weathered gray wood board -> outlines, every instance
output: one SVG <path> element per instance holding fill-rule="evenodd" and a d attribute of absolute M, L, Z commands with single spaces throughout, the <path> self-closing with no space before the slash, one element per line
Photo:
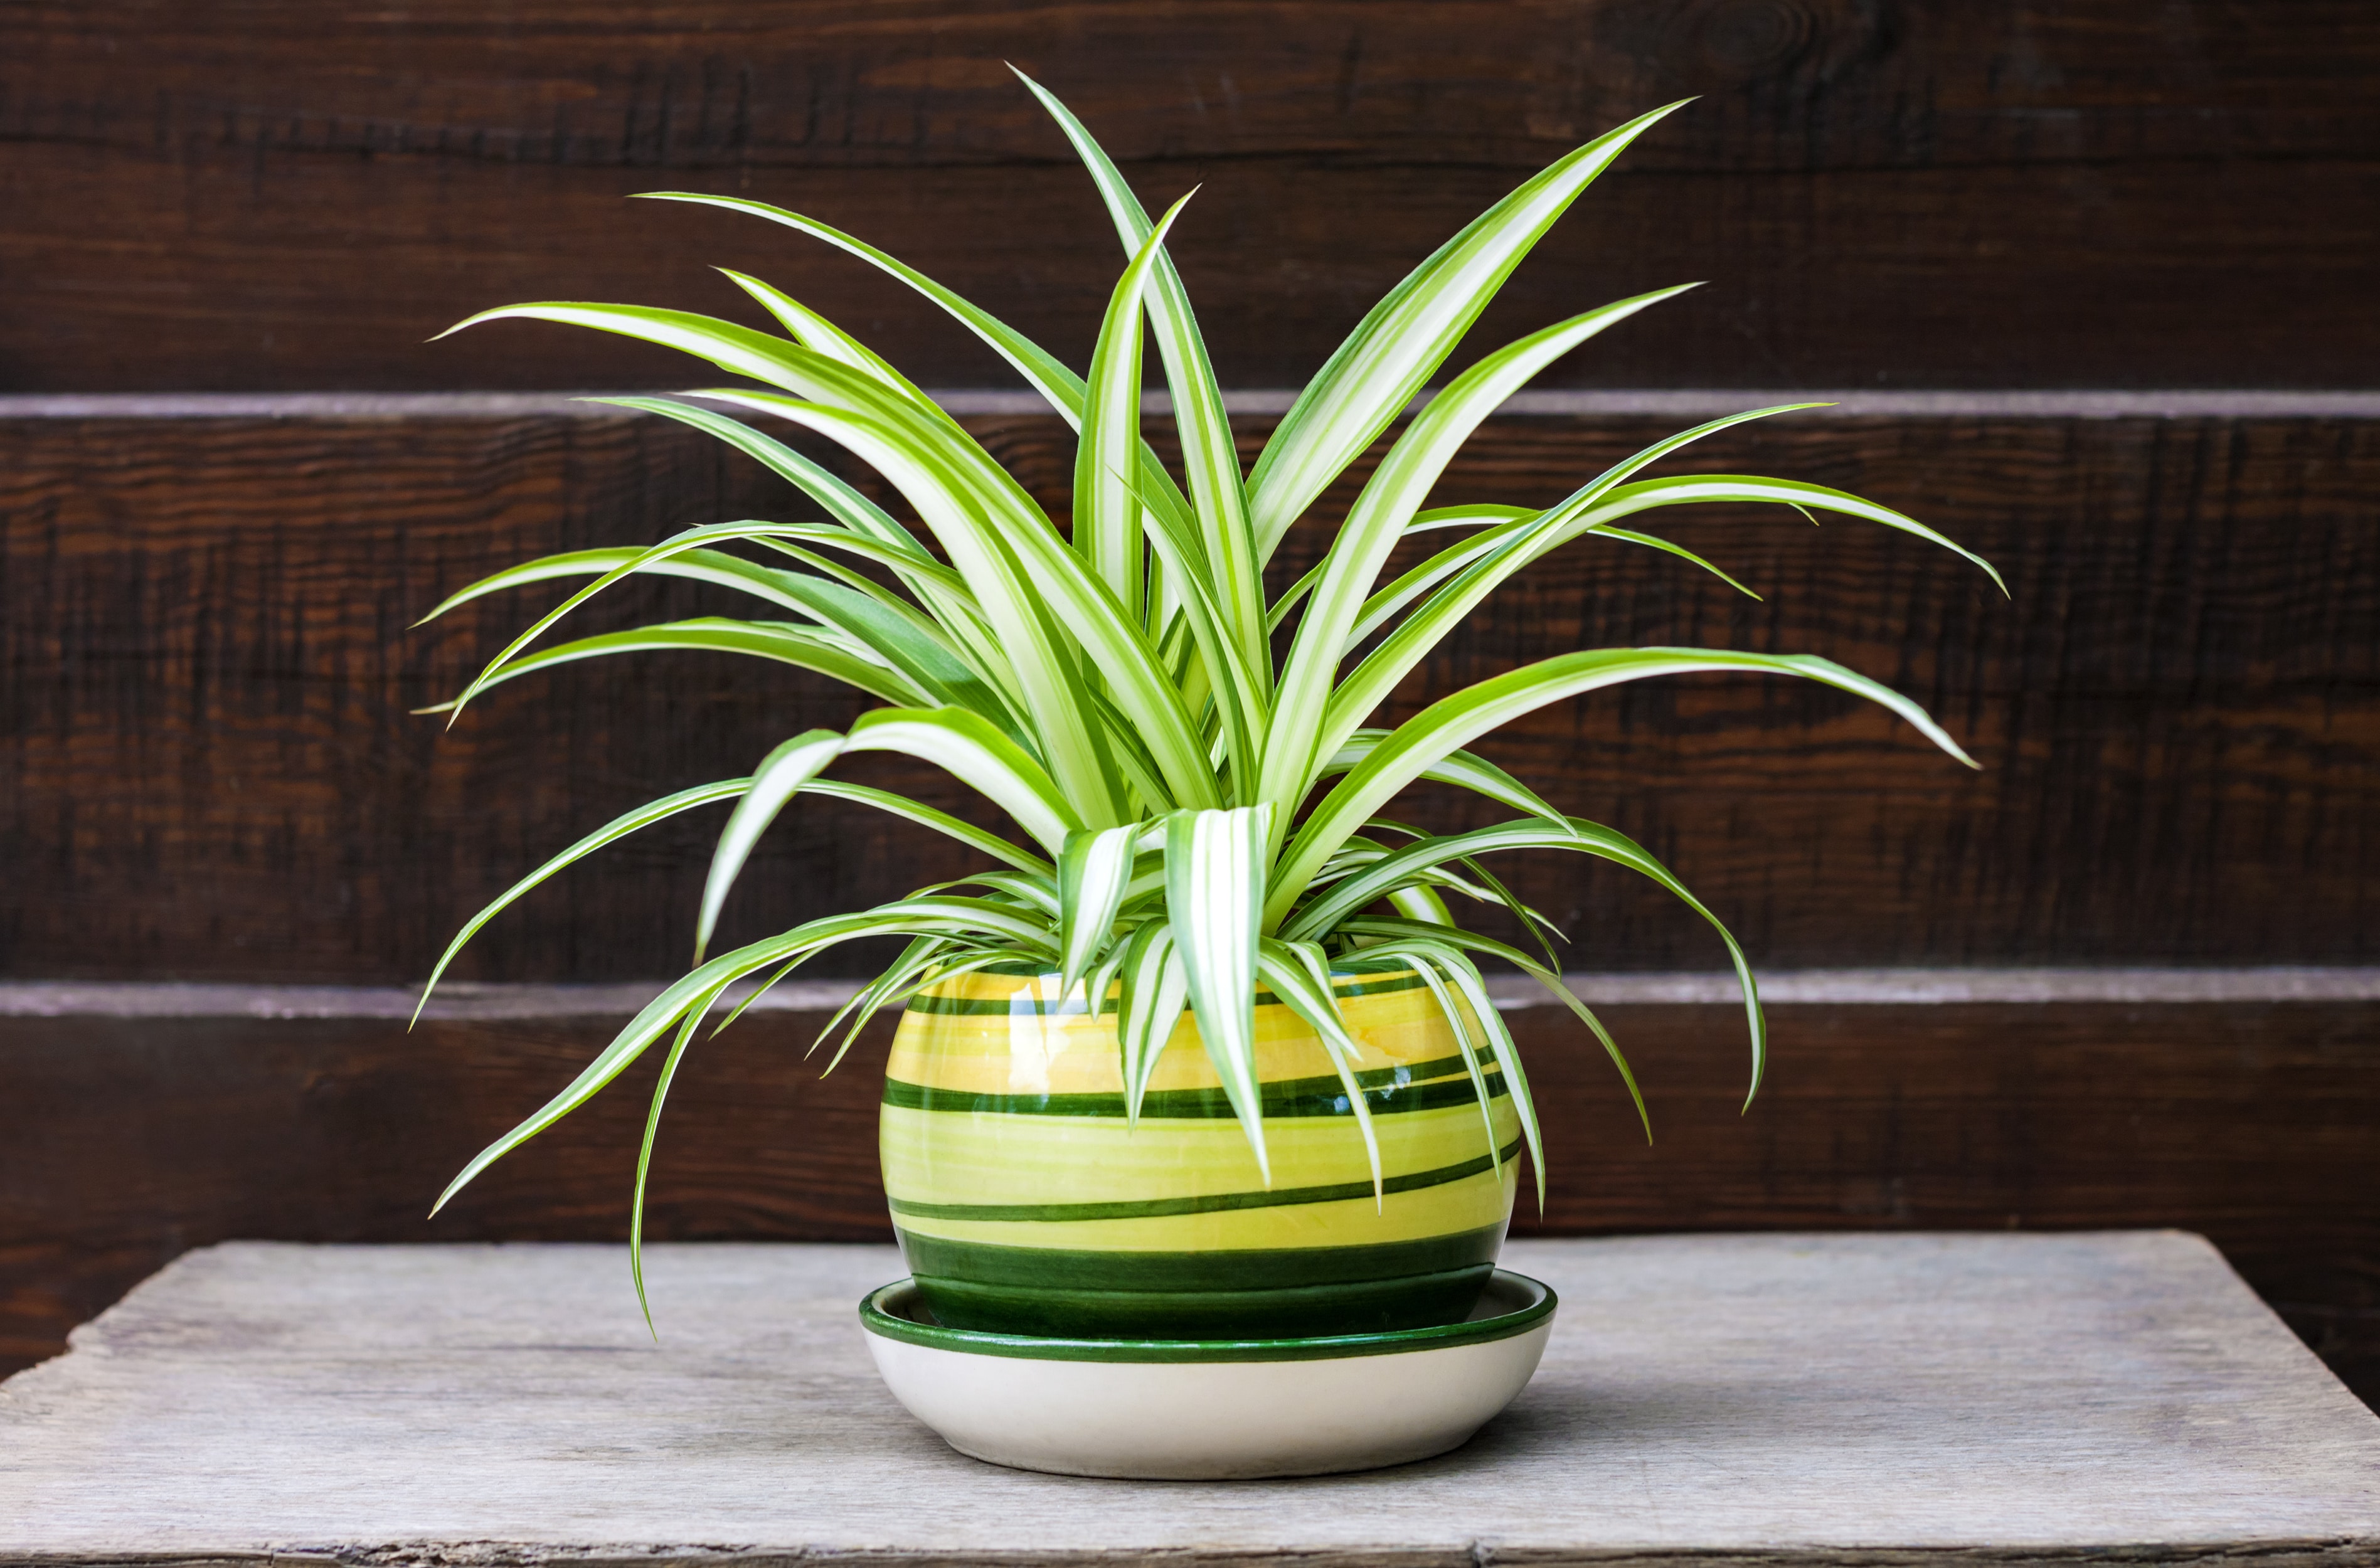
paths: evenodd
<path fill-rule="evenodd" d="M 2353 1401 L 2198 1238 L 2175 1234 L 1773 1235 L 1516 1243 L 1507 1260 L 1554 1283 L 1564 1302 L 1542 1371 L 1516 1405 L 1463 1451 L 1414 1467 L 1326 1480 L 1170 1487 L 1007 1473 L 958 1456 L 904 1415 L 875 1380 L 852 1305 L 900 1266 L 889 1248 L 693 1245 L 655 1249 L 650 1266 L 662 1339 L 642 1333 L 620 1248 L 578 1246 L 364 1247 L 234 1244 L 187 1256 L 78 1335 L 73 1352 L 0 1385 L 0 1562 L 330 1552 L 348 1561 L 622 1560 L 661 1549 L 697 1556 L 890 1555 L 933 1561 L 1296 1555 L 1314 1562 L 1460 1563 L 1680 1553 L 1832 1562 L 1955 1548 L 1996 1561 L 2039 1561 L 2109 1548 L 2138 1562 L 2248 1557 L 2380 1563 L 2380 1419 Z"/>

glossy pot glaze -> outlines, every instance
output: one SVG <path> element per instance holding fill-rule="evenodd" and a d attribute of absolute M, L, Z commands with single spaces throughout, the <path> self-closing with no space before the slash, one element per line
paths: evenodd
<path fill-rule="evenodd" d="M 1417 975 L 1392 969 L 1336 977 L 1345 1022 L 1360 1051 L 1358 1072 L 1379 1143 L 1386 1194 L 1377 1201 L 1358 1122 L 1319 1039 L 1287 1008 L 1259 991 L 1255 1022 L 1272 1182 L 1267 1185 L 1186 1013 L 1160 1057 L 1136 1127 L 1125 1122 L 1112 998 L 1096 1017 L 1077 1001 L 1060 1006 L 1056 976 L 979 973 L 953 978 L 911 1000 L 889 1060 L 880 1143 L 892 1218 L 928 1311 L 946 1327 L 1007 1333 L 1097 1337 L 1247 1338 L 1379 1332 L 1463 1320 L 1491 1276 L 1517 1188 L 1518 1118 L 1492 1062 L 1480 1064 L 1489 1095 L 1485 1113 L 1449 1021 Z"/>

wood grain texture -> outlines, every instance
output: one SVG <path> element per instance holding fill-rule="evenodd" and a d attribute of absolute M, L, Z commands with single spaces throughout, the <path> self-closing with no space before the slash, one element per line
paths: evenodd
<path fill-rule="evenodd" d="M 1550 1136 L 1549 1208 L 1519 1220 L 1529 1234 L 1687 1231 L 2183 1227 L 2204 1233 L 2364 1398 L 2380 1397 L 2380 1195 L 2371 1181 L 2380 1106 L 2380 1011 L 2369 1003 L 2064 1004 L 1773 1007 L 1774 1063 L 1748 1112 L 1742 1012 L 1730 1006 L 1622 1005 L 1603 1010 L 1645 1085 L 1658 1140 L 1647 1146 L 1602 1055 L 1559 1008 L 1511 1012 Z M 185 1248 L 238 1236 L 323 1241 L 618 1240 L 651 1079 L 649 1063 L 492 1171 L 431 1222 L 428 1203 L 468 1157 L 565 1083 L 625 1018 L 429 1021 L 408 1036 L 400 1020 L 18 1017 L 0 1021 L 0 1066 L 16 1131 L 0 1149 L 0 1349 L 15 1365 L 55 1351 L 67 1329 Z M 801 1056 L 825 1015 L 756 1014 L 689 1057 L 674 1088 L 657 1153 L 649 1223 L 663 1238 L 855 1241 L 888 1236 L 874 1147 L 884 1027 L 825 1080 Z"/>
<path fill-rule="evenodd" d="M 619 1286 L 622 1248 L 218 1248 L 187 1258 L 86 1332 L 72 1355 L 12 1380 L 0 1396 L 0 1507 L 17 1517 L 0 1563 L 105 1555 L 174 1563 L 297 1543 L 345 1562 L 445 1560 L 447 1544 L 518 1563 L 616 1562 L 695 1551 L 706 1564 L 817 1557 L 899 1563 L 1288 1562 L 1340 1568 L 1725 1557 L 1822 1565 L 1896 1548 L 2017 1563 L 2120 1546 L 2131 1562 L 2316 1554 L 2341 1568 L 2380 1563 L 2380 1420 L 2348 1398 L 2196 1237 L 2158 1232 L 2062 1236 L 1749 1236 L 1519 1243 L 1508 1257 L 1561 1297 L 1538 1374 L 1507 1412 L 1451 1455 L 1370 1475 L 1197 1486 L 1103 1487 L 982 1465 L 946 1450 L 882 1390 L 851 1313 L 855 1299 L 901 1269 L 890 1248 L 738 1247 L 659 1249 L 649 1261 L 666 1329 L 656 1343 Z"/>
<path fill-rule="evenodd" d="M 1796 417 L 1710 441 L 1668 465 L 1810 478 L 1902 508 L 1988 553 L 2009 574 L 2012 602 L 1948 553 L 1849 520 L 1814 530 L 1782 509 L 1679 513 L 1660 525 L 1768 595 L 1755 603 L 1654 552 L 1577 544 L 1508 590 L 1422 669 L 1390 714 L 1521 662 L 1583 646 L 1672 642 L 1824 653 L 1886 680 L 1927 704 L 1987 765 L 1969 775 L 1880 713 L 1802 683 L 1706 679 L 1637 687 L 1540 712 L 1483 746 L 1566 808 L 1628 831 L 1665 857 L 1767 965 L 2369 963 L 2380 945 L 2380 425 L 2369 420 Z M 452 730 L 407 711 L 450 693 L 548 598 L 515 595 L 408 631 L 444 591 L 543 551 L 650 541 L 678 527 L 790 508 L 751 464 L 650 419 L 27 419 L 0 425 L 0 857 L 24 871 L 0 904 L 0 974 L 396 983 L 422 976 L 459 922 L 523 871 L 616 812 L 677 787 L 740 774 L 785 735 L 856 712 L 841 688 L 746 661 L 686 655 L 587 665 L 495 691 Z M 607 981 L 671 973 L 685 954 L 714 814 L 649 831 L 538 893 L 480 937 L 459 978 Z M 787 813 L 729 908 L 730 936 L 891 896 L 967 869 L 939 839 L 819 801 Z M 1646 884 L 1543 857 L 1510 860 L 1519 891 L 1571 931 L 1570 963 L 1597 969 L 1711 967 L 1721 956 L 1706 930 Z M 1439 499 L 1547 503 L 1675 422 L 1602 417 L 1497 420 L 1439 486 Z M 1052 507 L 1064 504 L 1073 450 L 1054 419 L 980 416 L 971 425 Z M 588 627 L 735 608 L 709 590 L 633 589 Z M 868 761 L 859 775 L 979 816 L 972 796 L 941 774 Z M 1427 788 L 1409 812 L 1449 826 L 1479 820 Z M 1293 535 L 1279 570 L 1301 570 L 1314 546 Z M 1352 482 L 1316 509 L 1335 518 Z"/>
<path fill-rule="evenodd" d="M 671 375 L 609 345 L 510 329 L 424 348 L 427 335 L 486 305 L 555 296 L 730 309 L 711 263 L 755 269 L 865 335 L 924 383 L 971 384 L 995 369 L 973 342 L 860 267 L 745 220 L 628 207 L 630 192 L 686 187 L 792 204 L 886 246 L 1073 358 L 1084 355 L 1119 262 L 1085 178 L 1001 62 L 1013 59 L 1070 99 L 1148 195 L 1166 199 L 1205 181 L 1174 242 L 1228 384 L 1300 382 L 1374 298 L 1516 180 L 1602 129 L 1660 103 L 1698 94 L 1557 231 L 1482 331 L 1508 336 L 1601 300 L 1699 276 L 1714 286 L 1566 367 L 1559 379 L 1615 384 L 2363 385 L 2380 329 L 2362 304 L 2380 279 L 2380 113 L 2370 91 L 2380 32 L 2352 0 L 2283 0 L 2230 7 L 1825 0 L 1228 0 L 1222 4 L 833 3 L 358 6 L 113 1 L 11 6 L 0 66 L 1 385 L 18 389 L 548 386 Z"/>

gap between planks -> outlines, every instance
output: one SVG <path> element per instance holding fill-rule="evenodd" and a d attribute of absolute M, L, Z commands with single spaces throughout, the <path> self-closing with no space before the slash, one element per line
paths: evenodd
<path fill-rule="evenodd" d="M 1500 416 L 1556 418 L 1597 415 L 1700 418 L 1793 402 L 1832 404 L 1831 417 L 2081 419 L 2380 419 L 2380 390 L 2198 389 L 1949 390 L 1863 389 L 1828 391 L 1721 388 L 1714 389 L 1585 389 L 1523 391 L 1500 405 Z M 635 418 L 634 411 L 586 402 L 582 393 L 396 393 L 324 391 L 270 393 L 0 394 L 0 420 L 54 419 L 368 419 L 575 417 Z M 965 417 L 1049 413 L 1049 406 L 1029 390 L 957 388 L 929 391 L 946 411 Z M 1222 394 L 1228 412 L 1255 417 L 1283 414 L 1296 396 L 1290 389 L 1239 389 Z M 1161 417 L 1172 409 L 1168 394 L 1151 391 L 1143 399 L 1144 413 Z"/>
<path fill-rule="evenodd" d="M 1890 968 L 1781 971 L 1759 977 L 1761 1000 L 1771 1006 L 2060 1004 L 2064 1003 L 2191 1004 L 2380 1002 L 2380 967 L 2276 966 L 2239 968 Z M 420 992 L 407 987 L 56 980 L 0 981 L 0 1017 L 404 1019 L 411 1016 Z M 424 1012 L 424 1018 L 464 1021 L 632 1015 L 668 981 L 602 984 L 443 986 Z M 1731 974 L 1717 973 L 1569 974 L 1567 983 L 1590 1003 L 1605 1005 L 1731 1005 L 1741 999 Z M 820 980 L 781 983 L 755 1003 L 756 1010 L 795 1013 L 832 1011 L 852 997 L 859 980 Z M 1489 984 L 1500 1011 L 1551 1004 L 1554 999 L 1524 976 L 1492 976 Z M 731 1006 L 750 991 L 745 988 L 727 992 Z"/>

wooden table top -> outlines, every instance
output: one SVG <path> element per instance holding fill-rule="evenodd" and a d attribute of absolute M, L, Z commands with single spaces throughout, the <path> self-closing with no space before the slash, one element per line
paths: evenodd
<path fill-rule="evenodd" d="M 188 1255 L 77 1334 L 73 1352 L 0 1384 L 0 1565 L 80 1559 L 604 1562 L 848 1555 L 926 1562 L 1298 1557 L 1302 1568 L 1706 1555 L 1742 1562 L 1902 1562 L 1911 1550 L 2021 1563 L 2119 1550 L 2128 1562 L 2227 1559 L 2380 1565 L 2380 1419 L 2350 1396 L 2197 1237 L 2154 1232 L 2053 1234 L 1713 1235 L 1513 1243 L 1506 1263 L 1554 1284 L 1563 1301 L 1541 1371 L 1509 1412 L 1453 1455 L 1374 1474 L 1270 1483 L 1136 1484 L 1012 1473 L 956 1455 L 893 1404 L 874 1375 L 854 1309 L 864 1291 L 903 1272 L 890 1247 L 687 1244 L 648 1253 L 660 1342 L 638 1319 L 623 1248 L 588 1246 L 328 1246 L 236 1243 Z"/>

